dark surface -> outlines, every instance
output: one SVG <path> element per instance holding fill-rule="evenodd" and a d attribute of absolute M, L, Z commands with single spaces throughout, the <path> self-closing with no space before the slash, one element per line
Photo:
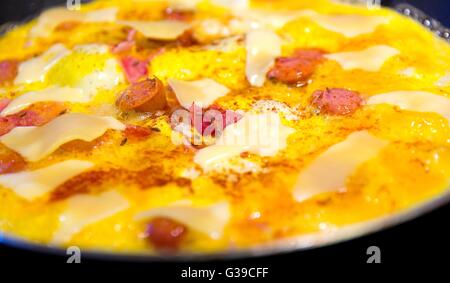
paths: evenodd
<path fill-rule="evenodd" d="M 386 263 L 397 264 L 404 263 L 441 263 L 441 256 L 449 255 L 450 249 L 450 230 L 448 226 L 450 215 L 450 206 L 448 205 L 410 222 L 370 236 L 328 247 L 307 251 L 252 259 L 202 263 L 179 263 L 175 264 L 157 263 L 121 264 L 121 267 L 133 268 L 138 267 L 153 278 L 158 277 L 169 279 L 175 279 L 180 278 L 182 269 L 188 267 L 215 268 L 218 272 L 229 267 L 269 267 L 269 278 L 289 277 L 298 275 L 300 271 L 306 271 L 308 265 L 340 265 L 355 264 L 366 265 L 367 258 L 366 251 L 369 246 L 378 246 L 381 250 L 381 262 Z M 9 263 L 34 264 L 65 263 L 68 257 L 64 255 L 51 255 L 26 251 L 0 245 L 0 271 L 6 271 L 4 264 Z M 35 14 L 46 5 L 61 1 L 34 1 L 2 0 L 0 6 L 0 22 L 24 19 L 30 15 Z M 445 0 L 411 0 L 409 1 L 384 1 L 385 4 L 404 2 L 413 3 L 448 26 L 450 26 L 450 2 Z M 82 263 L 106 263 L 101 260 L 82 257 Z M 110 272 L 121 270 L 112 268 Z"/>
<path fill-rule="evenodd" d="M 0 23 L 21 20 L 37 13 L 45 7 L 57 4 L 63 4 L 67 2 L 64 0 L 1 0 L 0 8 Z M 383 5 L 392 6 L 401 3 L 409 3 L 425 11 L 429 14 L 438 19 L 445 25 L 450 27 L 450 2 L 446 0 L 382 0 Z M 88 0 L 83 0 L 80 2 L 88 2 Z"/>
<path fill-rule="evenodd" d="M 446 0 L 388 0 L 382 0 L 386 6 L 390 6 L 395 5 L 399 3 L 408 3 L 424 11 L 431 16 L 432 16 L 448 27 L 450 27 L 450 1 Z"/>

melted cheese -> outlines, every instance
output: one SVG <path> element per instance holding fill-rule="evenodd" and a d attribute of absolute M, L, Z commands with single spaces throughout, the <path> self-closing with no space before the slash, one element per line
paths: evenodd
<path fill-rule="evenodd" d="M 256 30 L 248 33 L 246 37 L 246 48 L 247 52 L 246 65 L 246 73 L 247 79 L 252 86 L 261 87 L 263 86 L 266 79 L 266 75 L 275 62 L 275 58 L 281 55 L 281 50 L 282 40 L 276 33 L 266 30 Z"/>
<path fill-rule="evenodd" d="M 229 9 L 233 11 L 246 10 L 248 9 L 250 5 L 249 0 L 211 0 L 212 3 Z"/>
<path fill-rule="evenodd" d="M 0 175 L 0 185 L 1 185 L 11 190 L 19 196 L 29 201 L 31 201 L 37 198 L 42 197 L 73 177 L 87 170 L 91 169 L 94 165 L 94 163 L 88 161 L 74 160 L 67 160 L 50 166 L 33 171 L 8 174 Z"/>
<path fill-rule="evenodd" d="M 316 195 L 328 192 L 337 191 L 345 188 L 345 184 L 346 178 L 350 175 L 363 163 L 377 156 L 381 149 L 387 145 L 387 142 L 371 135 L 366 131 L 361 131 L 353 133 L 347 137 L 344 141 L 330 147 L 318 157 L 301 172 L 297 180 L 293 193 L 296 200 L 300 202 L 308 199 Z"/>
<path fill-rule="evenodd" d="M 248 113 L 240 120 L 236 123 L 226 127 L 221 136 L 217 139 L 216 144 L 204 148 L 198 151 L 194 158 L 194 162 L 201 166 L 205 172 L 222 168 L 226 162 L 242 153 L 246 151 L 264 156 L 273 156 L 283 149 L 287 146 L 287 139 L 295 130 L 282 124 L 279 115 L 275 113 L 269 112 L 268 113 L 256 114 Z"/>
<path fill-rule="evenodd" d="M 378 26 L 388 23 L 389 19 L 385 17 L 377 16 L 351 15 L 316 15 L 310 17 L 311 19 L 322 27 L 328 30 L 338 33 L 342 34 L 347 37 L 353 37 L 374 32 Z"/>
<path fill-rule="evenodd" d="M 387 60 L 401 53 L 397 49 L 384 45 L 376 45 L 378 46 L 373 46 L 361 51 L 349 52 L 338 53 L 325 55 L 326 58 L 337 61 L 341 66 L 345 70 L 361 69 L 362 70 L 374 72 L 379 71 Z"/>
<path fill-rule="evenodd" d="M 82 90 L 73 88 L 65 87 L 52 87 L 41 91 L 29 92 L 22 95 L 15 99 L 2 111 L 0 115 L 3 116 L 14 114 L 24 109 L 33 104 L 38 102 L 51 101 L 55 101 L 81 103 L 86 103 L 90 101 L 90 97 L 85 94 Z"/>
<path fill-rule="evenodd" d="M 83 21 L 86 22 L 114 22 L 116 19 L 118 11 L 118 9 L 114 7 L 110 8 L 107 8 L 103 9 L 95 10 L 85 13 L 85 15 Z"/>
<path fill-rule="evenodd" d="M 117 8 L 110 8 L 92 11 L 87 13 L 83 13 L 78 11 L 72 11 L 65 8 L 54 8 L 44 11 L 39 17 L 37 23 L 33 27 L 30 32 L 30 37 L 46 37 L 50 35 L 56 27 L 62 23 L 67 22 L 73 21 L 78 22 L 112 22 L 116 19 L 116 15 L 118 10 Z"/>
<path fill-rule="evenodd" d="M 184 108 L 189 109 L 192 105 L 194 103 L 204 108 L 206 108 L 212 104 L 215 100 L 226 95 L 230 90 L 228 88 L 218 83 L 211 79 L 203 79 L 195 81 L 182 81 L 173 79 L 169 79 L 168 83 L 175 93 L 177 98 L 179 102 Z"/>
<path fill-rule="evenodd" d="M 181 203 L 171 205 L 165 207 L 155 208 L 145 212 L 140 213 L 136 215 L 135 220 L 142 221 L 157 217 L 168 217 L 186 225 L 190 228 L 206 234 L 213 239 L 221 239 L 224 229 L 230 218 L 230 210 L 228 202 L 220 202 L 218 203 L 204 207 L 194 207 L 190 205 Z"/>
<path fill-rule="evenodd" d="M 181 35 L 186 31 L 191 28 L 190 24 L 181 21 L 169 20 L 162 20 L 160 21 L 120 21 L 117 23 L 127 26 L 131 27 L 142 33 L 145 37 L 153 39 L 162 40 L 173 40 L 177 38 Z"/>
<path fill-rule="evenodd" d="M 245 21 L 242 24 L 243 30 L 248 31 L 251 29 L 258 29 L 262 28 L 275 29 L 279 29 L 283 27 L 288 23 L 298 18 L 305 16 L 312 16 L 318 14 L 313 11 L 309 10 L 279 11 L 271 11 L 259 9 L 250 9 L 246 10 L 239 10 L 234 13 L 235 16 Z"/>
<path fill-rule="evenodd" d="M 443 116 L 450 121 L 450 99 L 440 95 L 434 94 L 429 92 L 419 91 L 396 91 L 387 93 L 375 95 L 371 97 L 367 100 L 367 105 L 384 104 L 389 104 L 397 106 L 402 110 L 406 110 L 422 112 L 432 112 L 437 113 Z"/>
<path fill-rule="evenodd" d="M 194 10 L 196 9 L 198 4 L 204 0 L 167 0 L 169 1 L 161 0 L 152 0 L 154 1 L 158 1 L 167 2 L 171 8 L 173 8 L 179 10 Z M 149 1 L 147 0 L 133 0 L 136 1 Z"/>
<path fill-rule="evenodd" d="M 37 57 L 24 62 L 20 64 L 18 70 L 18 74 L 15 80 L 14 84 L 27 83 L 40 82 L 44 81 L 46 73 L 60 60 L 64 57 L 71 53 L 64 45 L 60 44 L 56 44 L 49 49 L 41 55 Z"/>
<path fill-rule="evenodd" d="M 126 210 L 129 206 L 129 202 L 121 195 L 115 191 L 110 191 L 97 195 L 77 195 L 68 199 L 66 203 L 67 206 L 59 218 L 60 226 L 54 234 L 52 243 L 57 244 L 64 244 L 71 240 L 74 235 L 80 232 L 84 228 L 89 225 L 100 221 L 110 217 L 122 211 Z"/>
<path fill-rule="evenodd" d="M 63 115 L 40 127 L 17 127 L 7 134 L 1 137 L 0 140 L 4 145 L 17 152 L 29 161 L 37 161 L 49 155 L 62 145 L 70 141 L 78 139 L 86 141 L 91 141 L 101 136 L 109 129 L 120 130 L 124 130 L 125 126 L 117 120 L 111 117 L 103 117 L 77 113 L 69 113 Z"/>

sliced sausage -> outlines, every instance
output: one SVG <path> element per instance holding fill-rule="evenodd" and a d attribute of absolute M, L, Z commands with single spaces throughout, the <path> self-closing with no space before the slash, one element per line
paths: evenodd
<path fill-rule="evenodd" d="M 332 115 L 346 115 L 354 113 L 363 103 L 363 100 L 358 92 L 340 88 L 330 88 L 332 89 L 320 90 L 315 91 L 312 95 L 312 104 L 321 112 Z"/>
<path fill-rule="evenodd" d="M 289 57 L 281 57 L 276 59 L 274 67 L 268 72 L 268 78 L 282 82 L 288 84 L 294 84 L 300 86 L 305 85 L 313 73 L 319 63 L 323 60 L 323 56 L 324 52 L 318 49 L 305 49 L 301 50 L 298 50 L 293 56 Z"/>
<path fill-rule="evenodd" d="M 89 152 L 101 146 L 106 143 L 107 143 L 110 138 L 109 132 L 106 132 L 106 133 L 90 142 L 78 139 L 70 141 L 62 145 L 61 144 L 60 150 L 61 149 L 68 152 Z"/>
<path fill-rule="evenodd" d="M 41 102 L 32 105 L 28 108 L 17 113 L 10 117 L 15 120 L 15 126 L 40 126 L 45 124 L 49 122 L 55 118 L 63 114 L 68 110 L 64 103 L 58 102 Z"/>
<path fill-rule="evenodd" d="M 116 102 L 116 104 L 121 110 L 125 111 L 134 110 L 144 112 L 148 112 L 152 111 L 161 110 L 165 108 L 167 104 L 165 93 L 165 89 L 163 83 L 156 77 L 152 79 L 148 79 L 135 83 L 131 85 L 120 94 Z"/>
<path fill-rule="evenodd" d="M 151 135 L 152 134 L 152 130 L 148 128 L 135 125 L 127 125 L 124 131 L 124 134 L 125 138 L 133 140 L 137 140 L 144 139 Z"/>
<path fill-rule="evenodd" d="M 4 61 L 0 61 L 0 85 L 5 85 L 3 84 L 11 83 L 16 77 L 18 72 L 18 68 L 19 62 L 16 60 L 2 60 Z"/>
<path fill-rule="evenodd" d="M 80 26 L 81 22 L 77 21 L 66 21 L 59 24 L 55 27 L 55 31 L 59 31 L 63 32 L 70 31 L 74 29 L 79 26 Z"/>
<path fill-rule="evenodd" d="M 11 122 L 10 119 L 4 117 L 0 117 L 0 136 L 2 136 L 6 134 L 12 130 L 15 126 L 14 123 Z"/>
<path fill-rule="evenodd" d="M 16 127 L 23 126 L 40 126 L 45 124 L 64 113 L 67 109 L 63 103 L 59 102 L 41 102 L 32 105 L 28 108 L 12 115 L 4 117 L 0 117 L 0 136 L 6 134 Z"/>
<path fill-rule="evenodd" d="M 177 38 L 176 43 L 181 46 L 183 47 L 187 47 L 192 46 L 198 44 L 198 42 L 196 38 L 195 39 L 194 34 L 192 30 L 187 30 Z"/>
<path fill-rule="evenodd" d="M 187 232 L 187 227 L 180 223 L 174 220 L 168 218 L 162 217 L 158 217 L 151 220 L 151 222 L 147 225 L 146 234 L 145 232 L 146 237 L 155 248 L 159 250 L 176 250 L 180 245 Z"/>

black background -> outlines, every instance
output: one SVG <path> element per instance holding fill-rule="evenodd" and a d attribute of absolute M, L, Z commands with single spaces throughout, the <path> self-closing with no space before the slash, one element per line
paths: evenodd
<path fill-rule="evenodd" d="M 311 265 L 320 266 L 327 265 L 348 267 L 342 271 L 353 272 L 352 265 L 368 266 L 366 251 L 369 246 L 378 246 L 381 250 L 381 259 L 383 264 L 448 264 L 449 260 L 444 258 L 450 253 L 450 231 L 449 227 L 450 205 L 447 205 L 415 220 L 378 233 L 355 240 L 323 248 L 312 250 L 266 257 L 227 261 L 213 261 L 201 263 L 138 263 L 110 261 L 96 258 L 82 258 L 82 265 L 93 264 L 97 268 L 99 264 L 118 264 L 122 267 L 137 268 L 152 278 L 157 277 L 168 279 L 179 279 L 182 269 L 188 267 L 215 268 L 219 271 L 229 267 L 269 267 L 268 279 L 274 279 L 285 277 L 298 276 L 299 272 L 307 271 Z M 43 254 L 10 247 L 2 245 L 0 240 L 0 271 L 7 271 L 5 264 L 32 264 L 36 265 L 57 263 L 67 267 L 65 255 Z M 21 20 L 35 14 L 45 6 L 61 1 L 0 0 L 0 23 Z M 385 5 L 395 2 L 410 2 L 435 17 L 448 26 L 450 26 L 450 1 L 444 0 L 412 0 L 408 1 L 385 1 Z M 111 268 L 109 272 L 124 270 Z"/>

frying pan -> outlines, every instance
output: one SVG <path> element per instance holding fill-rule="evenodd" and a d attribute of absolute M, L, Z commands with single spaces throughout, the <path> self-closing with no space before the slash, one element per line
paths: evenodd
<path fill-rule="evenodd" d="M 365 236 L 407 222 L 450 203 L 450 187 L 447 191 L 435 198 L 419 204 L 409 209 L 387 216 L 373 220 L 343 227 L 333 232 L 304 235 L 276 241 L 244 249 L 234 250 L 210 254 L 183 253 L 159 256 L 146 253 L 140 253 L 126 254 L 92 250 L 88 251 L 83 250 L 83 257 L 104 260 L 135 261 L 203 261 L 215 259 L 225 260 L 278 254 L 287 252 L 300 251 L 331 245 Z M 0 35 L 18 23 L 28 20 L 38 15 L 43 9 L 57 5 L 65 4 L 66 0 L 2 0 L 0 14 Z M 383 6 L 390 7 L 407 16 L 414 18 L 439 36 L 450 41 L 450 30 L 437 20 L 429 16 L 417 8 L 404 2 L 411 2 L 423 5 L 425 1 L 402 1 L 389 0 L 380 2 Z M 0 233 L 0 244 L 41 253 L 62 255 L 66 253 L 65 249 L 32 243 L 24 240 Z M 434 9 L 443 15 L 450 14 L 450 5 L 442 6 L 444 1 L 436 0 L 428 0 L 425 5 L 429 8 Z M 356 3 L 367 2 L 364 0 L 342 0 L 343 2 Z M 441 18 L 447 20 L 446 24 L 450 25 L 450 19 Z M 80 2 L 89 2 L 88 0 Z"/>

